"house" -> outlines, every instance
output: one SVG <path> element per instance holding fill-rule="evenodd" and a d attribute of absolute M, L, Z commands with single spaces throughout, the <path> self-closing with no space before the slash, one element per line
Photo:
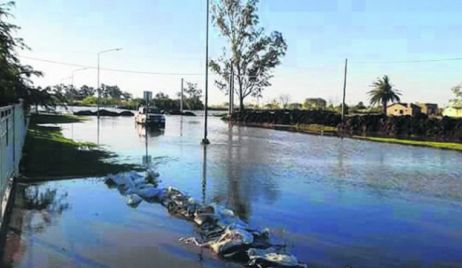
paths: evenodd
<path fill-rule="evenodd" d="M 443 116 L 453 117 L 458 118 L 462 118 L 462 107 L 459 107 L 451 106 L 449 107 L 444 109 L 443 114 Z"/>
<path fill-rule="evenodd" d="M 421 113 L 423 113 L 429 116 L 435 116 L 439 114 L 438 104 L 426 103 L 417 103 L 416 105 L 420 107 L 421 111 Z"/>
<path fill-rule="evenodd" d="M 307 109 L 322 109 L 322 110 L 326 109 L 327 104 L 326 100 L 325 100 L 321 98 L 307 98 L 306 100 L 305 98 L 304 107 Z"/>
<path fill-rule="evenodd" d="M 392 104 L 387 106 L 387 115 L 392 116 L 407 116 L 405 115 L 415 116 L 420 113 L 422 112 L 421 108 L 417 105 L 410 103 L 394 103 Z"/>
<path fill-rule="evenodd" d="M 296 110 L 302 109 L 303 105 L 302 107 L 302 104 L 298 103 L 290 103 L 288 106 L 289 109 L 295 110 L 298 109 Z"/>

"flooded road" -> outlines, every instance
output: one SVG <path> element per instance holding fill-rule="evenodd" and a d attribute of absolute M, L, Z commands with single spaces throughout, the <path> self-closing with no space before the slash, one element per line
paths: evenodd
<path fill-rule="evenodd" d="M 462 154 L 458 152 L 308 135 L 264 129 L 230 126 L 217 118 L 209 119 L 209 138 L 211 142 L 205 152 L 200 143 L 203 128 L 202 117 L 167 116 L 165 131 L 147 131 L 142 127 L 135 126 L 133 118 L 101 118 L 99 140 L 102 145 L 119 155 L 118 162 L 143 164 L 149 159 L 160 174 L 160 186 L 174 186 L 204 202 L 218 202 L 235 211 L 242 219 L 255 226 L 270 228 L 273 235 L 287 244 L 291 252 L 311 267 L 462 267 Z M 188 222 L 170 216 L 161 205 L 143 202 L 138 208 L 127 207 L 125 198 L 117 190 L 108 188 L 101 177 L 41 183 L 36 185 L 19 185 L 3 258 L 3 265 L 15 267 L 154 267 L 216 267 L 243 267 L 237 264 L 223 261 L 211 255 L 208 251 L 181 244 L 177 238 L 194 235 L 194 227 Z M 77 140 L 94 142 L 98 141 L 95 117 L 85 122 L 62 126 L 64 135 Z"/>

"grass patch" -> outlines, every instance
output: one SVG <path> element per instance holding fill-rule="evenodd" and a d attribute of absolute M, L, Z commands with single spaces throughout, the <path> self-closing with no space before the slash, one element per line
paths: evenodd
<path fill-rule="evenodd" d="M 76 123 L 84 121 L 85 119 L 86 118 L 82 117 L 71 115 L 46 114 L 33 114 L 31 117 L 31 122 L 30 120 L 31 125 L 36 124 L 59 124 L 72 123 Z"/>
<path fill-rule="evenodd" d="M 83 119 L 75 116 L 61 115 L 32 115 L 23 150 L 23 157 L 21 163 L 21 172 L 28 178 L 72 177 L 102 176 L 113 173 L 131 170 L 140 168 L 136 165 L 122 164 L 115 162 L 114 158 L 116 155 L 107 151 L 92 143 L 78 142 L 64 137 L 61 132 L 61 128 L 53 126 L 41 126 L 38 124 L 63 123 L 70 123 L 79 122 Z"/>
<path fill-rule="evenodd" d="M 356 136 L 353 138 L 359 139 L 377 142 L 391 143 L 416 146 L 427 147 L 442 149 L 453 150 L 462 151 L 462 143 L 441 142 L 423 141 L 410 140 L 393 138 L 370 137 L 364 137 Z"/>
<path fill-rule="evenodd" d="M 300 124 L 295 126 L 296 130 L 310 133 L 320 133 L 318 134 L 325 132 L 335 133 L 337 132 L 337 128 L 335 127 L 318 124 Z"/>

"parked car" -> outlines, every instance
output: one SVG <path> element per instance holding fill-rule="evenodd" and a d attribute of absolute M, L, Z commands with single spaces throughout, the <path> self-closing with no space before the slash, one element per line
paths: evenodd
<path fill-rule="evenodd" d="M 136 123 L 145 125 L 154 126 L 161 128 L 165 128 L 165 115 L 161 114 L 160 110 L 154 107 L 153 108 L 149 107 L 141 106 L 138 111 L 138 112 L 135 116 L 135 121 Z"/>

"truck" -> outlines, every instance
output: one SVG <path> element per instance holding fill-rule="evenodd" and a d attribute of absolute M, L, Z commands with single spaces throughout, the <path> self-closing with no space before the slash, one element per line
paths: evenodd
<path fill-rule="evenodd" d="M 138 124 L 142 124 L 144 125 L 157 127 L 161 128 L 165 128 L 165 117 L 160 111 L 160 110 L 154 107 L 149 107 L 141 106 L 138 111 L 138 112 L 135 116 L 135 122 Z"/>

